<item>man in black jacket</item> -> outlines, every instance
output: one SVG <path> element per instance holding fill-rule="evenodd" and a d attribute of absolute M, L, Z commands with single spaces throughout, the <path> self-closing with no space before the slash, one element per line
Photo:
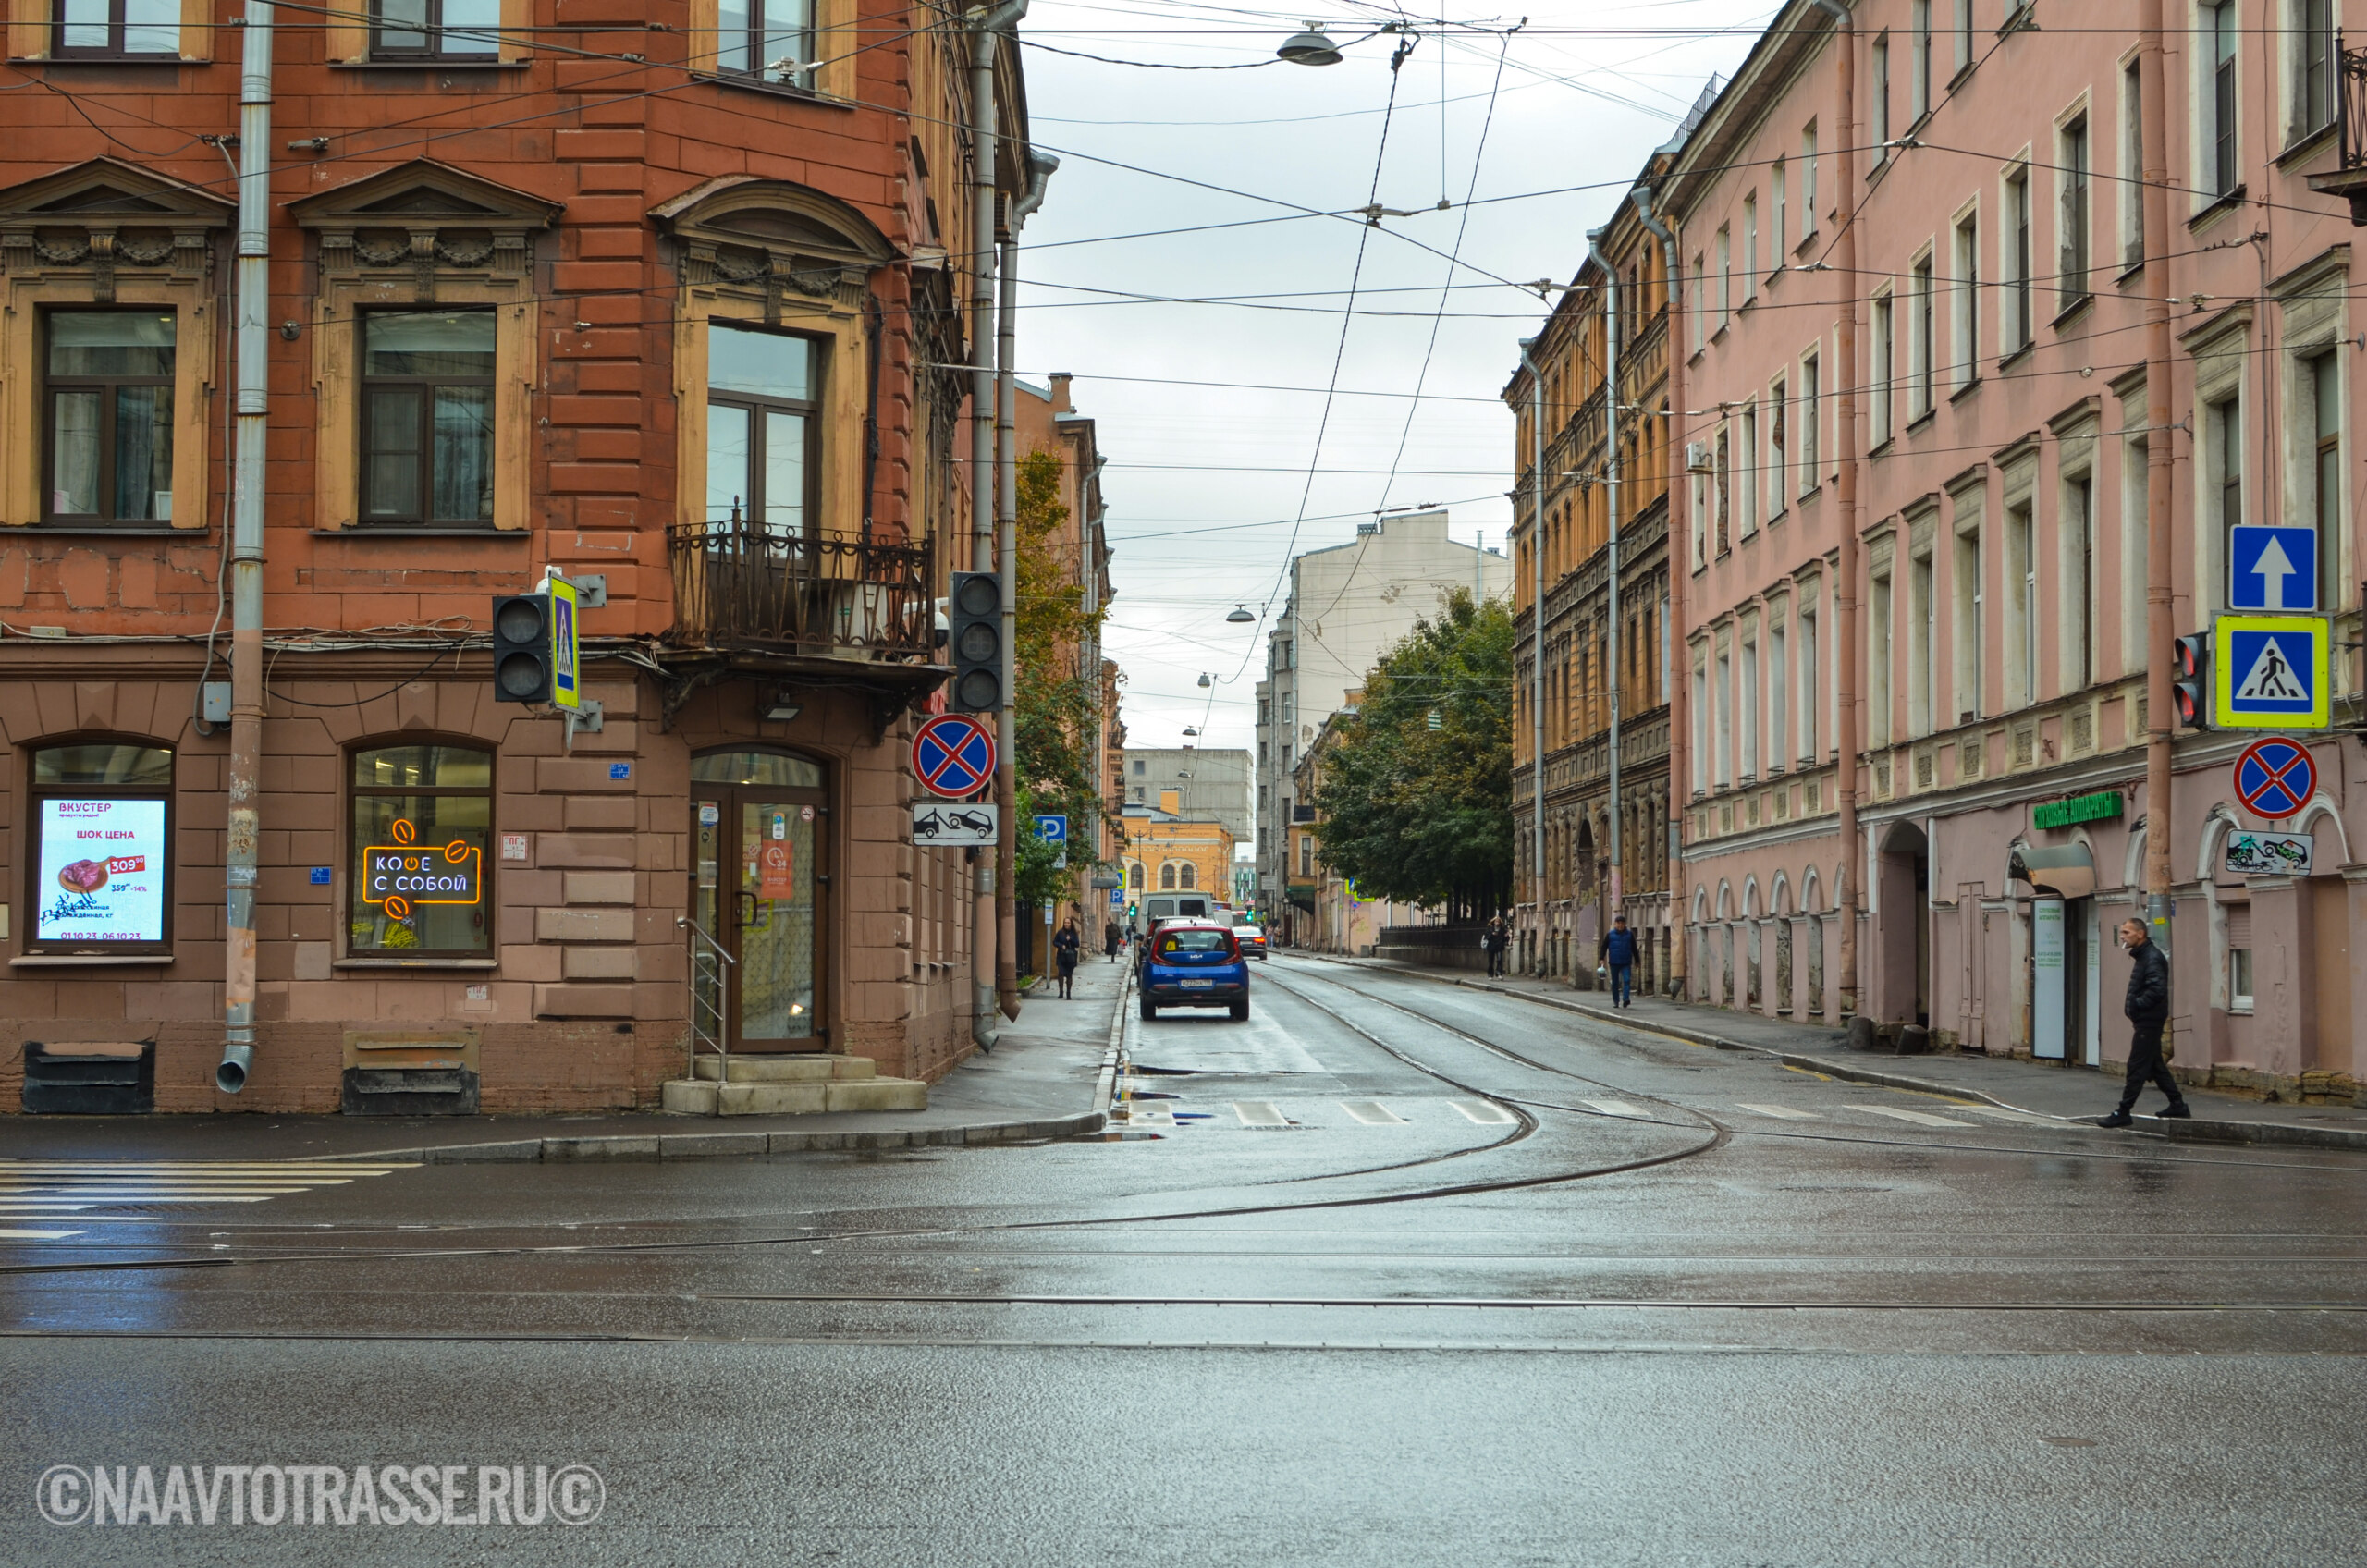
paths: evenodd
<path fill-rule="evenodd" d="M 2119 927 L 2119 940 L 2134 961 L 2123 1009 L 2135 1028 L 2121 1102 L 2114 1113 L 2099 1119 L 2100 1127 L 2126 1127 L 2132 1124 L 2130 1111 L 2148 1082 L 2157 1082 L 2170 1101 L 2162 1117 L 2191 1117 L 2176 1079 L 2162 1057 L 2162 1035 L 2169 1015 L 2169 974 L 2165 955 L 2151 942 L 2145 922 L 2132 917 Z"/>

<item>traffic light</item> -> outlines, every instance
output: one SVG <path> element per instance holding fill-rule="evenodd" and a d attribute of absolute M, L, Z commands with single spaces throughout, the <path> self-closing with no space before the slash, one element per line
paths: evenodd
<path fill-rule="evenodd" d="M 950 636 L 953 668 L 948 701 L 950 710 L 962 713 L 994 712 L 1001 706 L 1005 680 L 1002 642 L 1000 585 L 992 572 L 955 572 L 951 579 Z"/>
<path fill-rule="evenodd" d="M 493 671 L 497 701 L 527 704 L 548 704 L 553 697 L 553 638 L 551 604 L 548 594 L 497 596 L 493 602 Z"/>
<path fill-rule="evenodd" d="M 2177 637 L 2174 645 L 2173 704 L 2180 729 L 2208 729 L 2211 702 L 2209 688 L 2209 638 L 2207 633 Z"/>

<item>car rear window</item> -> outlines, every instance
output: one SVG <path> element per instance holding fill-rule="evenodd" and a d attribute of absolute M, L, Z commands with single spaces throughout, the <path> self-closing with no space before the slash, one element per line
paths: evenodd
<path fill-rule="evenodd" d="M 1159 950 L 1162 954 L 1185 953 L 1229 952 L 1233 947 L 1229 934 L 1221 930 L 1192 929 L 1167 933 L 1160 938 Z"/>

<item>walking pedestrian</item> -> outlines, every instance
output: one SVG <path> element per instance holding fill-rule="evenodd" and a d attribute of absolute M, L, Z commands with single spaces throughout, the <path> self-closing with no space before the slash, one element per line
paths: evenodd
<path fill-rule="evenodd" d="M 2165 1118 L 2190 1118 L 2191 1112 L 2162 1051 L 2162 1035 L 2169 1015 L 2169 973 L 2165 955 L 2151 940 L 2146 922 L 2133 917 L 2121 925 L 2117 937 L 2133 961 L 2123 1009 L 2134 1028 L 2122 1097 L 2116 1110 L 2097 1121 L 2102 1127 L 2127 1127 L 2132 1125 L 2131 1110 L 2149 1082 L 2157 1083 L 2170 1102 L 2159 1114 Z"/>
<path fill-rule="evenodd" d="M 1103 935 L 1105 946 L 1106 961 L 1113 964 L 1116 961 L 1124 938 L 1122 929 L 1114 918 L 1107 919 Z"/>
<path fill-rule="evenodd" d="M 1053 943 L 1059 986 L 1058 996 L 1064 999 L 1072 998 L 1073 975 L 1081 956 L 1081 939 L 1073 918 L 1062 925 Z"/>
<path fill-rule="evenodd" d="M 1508 943 L 1508 935 L 1502 917 L 1499 915 L 1491 918 L 1483 933 L 1482 945 L 1487 956 L 1487 975 L 1491 978 L 1502 977 L 1505 967 L 1505 953 Z"/>
<path fill-rule="evenodd" d="M 1605 933 L 1601 942 L 1601 956 L 1609 969 L 1613 1007 L 1632 1008 L 1632 974 L 1637 947 L 1635 937 L 1624 913 L 1615 916 L 1611 929 Z"/>

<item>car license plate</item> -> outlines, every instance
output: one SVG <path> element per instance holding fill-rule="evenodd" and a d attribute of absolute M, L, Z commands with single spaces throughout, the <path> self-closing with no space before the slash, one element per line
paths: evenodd
<path fill-rule="evenodd" d="M 1180 986 L 1184 988 L 1209 988 L 1214 983 L 1208 979 L 1195 979 L 1187 978 L 1180 981 Z"/>

